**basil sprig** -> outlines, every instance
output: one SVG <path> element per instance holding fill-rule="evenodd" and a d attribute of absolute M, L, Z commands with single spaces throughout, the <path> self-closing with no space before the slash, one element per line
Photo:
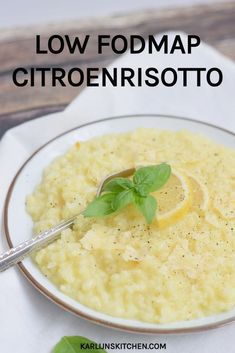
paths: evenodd
<path fill-rule="evenodd" d="M 65 336 L 61 338 L 61 339 L 56 345 L 53 350 L 53 353 L 82 353 L 86 352 L 101 353 L 106 353 L 108 352 L 103 349 L 99 348 L 99 345 L 92 341 L 84 337 L 80 336 Z"/>
<path fill-rule="evenodd" d="M 134 204 L 143 215 L 149 225 L 153 221 L 157 208 L 157 201 L 150 193 L 162 188 L 168 180 L 171 174 L 171 166 L 165 163 L 160 163 L 162 164 L 152 166 L 142 167 L 136 170 L 131 181 L 129 178 L 114 178 L 105 185 L 101 196 L 95 198 L 87 207 L 83 213 L 84 217 L 102 217 L 113 213 L 125 207 L 130 204 Z"/>

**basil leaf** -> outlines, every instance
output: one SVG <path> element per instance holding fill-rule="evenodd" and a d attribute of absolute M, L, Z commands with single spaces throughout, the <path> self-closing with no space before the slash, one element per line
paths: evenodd
<path fill-rule="evenodd" d="M 162 163 L 162 164 L 154 166 L 143 167 L 138 169 L 135 173 L 133 177 L 134 185 L 136 192 L 141 196 L 147 196 L 149 193 L 157 190 L 163 186 L 169 178 L 171 173 L 171 169 L 169 165 L 165 163 Z"/>
<path fill-rule="evenodd" d="M 104 191 L 108 191 L 118 193 L 126 189 L 129 189 L 133 187 L 133 185 L 132 181 L 126 178 L 115 178 L 108 182 L 104 185 Z"/>
<path fill-rule="evenodd" d="M 133 202 L 134 202 L 134 194 L 132 189 L 128 189 L 130 190 L 125 190 L 116 195 L 112 201 L 112 207 L 114 211 L 115 211 L 124 207 Z"/>
<path fill-rule="evenodd" d="M 139 196 L 145 197 L 150 193 L 149 188 L 150 188 L 149 184 L 139 184 L 141 185 L 136 185 L 134 188 L 136 192 Z"/>
<path fill-rule="evenodd" d="M 157 207 L 157 202 L 155 198 L 153 196 L 149 195 L 146 197 L 144 197 L 136 196 L 135 201 L 135 203 L 137 207 L 144 216 L 148 224 L 150 224 L 153 220 L 154 219 Z"/>
<path fill-rule="evenodd" d="M 117 195 L 114 193 L 107 193 L 95 198 L 87 207 L 83 212 L 82 214 L 86 217 L 99 217 L 103 216 L 108 215 L 114 212 L 112 206 L 112 202 L 114 198 Z"/>
<path fill-rule="evenodd" d="M 167 163 L 163 163 L 161 164 L 156 166 L 155 169 L 154 174 L 155 172 L 155 181 L 152 185 L 150 189 L 150 192 L 153 192 L 159 189 L 165 185 L 169 178 L 171 174 L 171 169 L 170 165 L 166 164 Z"/>
<path fill-rule="evenodd" d="M 151 191 L 149 191 L 151 186 L 152 186 L 156 179 L 156 167 L 154 166 L 149 166 L 147 167 L 142 167 L 138 169 L 137 170 L 134 174 L 133 179 L 135 190 L 142 196 L 147 196 L 147 194 Z"/>
<path fill-rule="evenodd" d="M 98 344 L 97 349 L 92 346 L 96 344 L 96 343 L 84 337 L 78 336 L 65 336 L 61 338 L 61 339 L 56 345 L 53 350 L 53 353 L 83 353 L 87 352 L 100 353 L 107 353 L 107 351 L 98 348 Z M 93 348 L 89 348 L 89 347 L 91 347 Z"/>

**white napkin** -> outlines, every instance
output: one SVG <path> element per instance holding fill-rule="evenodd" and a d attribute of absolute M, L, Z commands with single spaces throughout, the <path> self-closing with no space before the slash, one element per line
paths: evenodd
<path fill-rule="evenodd" d="M 49 115 L 21 125 L 8 131 L 3 138 L 0 144 L 0 163 L 1 167 L 0 180 L 0 211 L 2 211 L 3 204 L 7 189 L 14 175 L 20 166 L 29 155 L 42 144 L 58 134 L 85 122 L 106 117 L 126 114 L 157 113 L 179 115 L 213 123 L 231 130 L 235 131 L 235 64 L 205 44 L 201 44 L 191 55 L 176 54 L 172 55 L 161 54 L 151 55 L 144 53 L 137 55 L 131 55 L 127 54 L 116 60 L 112 66 L 119 67 L 148 67 L 155 66 L 160 70 L 165 67 L 218 67 L 223 71 L 224 77 L 223 83 L 220 87 L 214 88 L 204 84 L 199 88 L 195 86 L 183 87 L 181 82 L 171 88 L 160 86 L 153 88 L 146 87 L 138 88 L 124 87 L 86 88 L 72 103 L 64 112 Z M 32 287 L 22 275 L 17 268 L 13 268 L 0 275 L 0 352 L 9 353 L 49 353 L 56 342 L 64 335 L 82 335 L 99 342 L 161 342 L 167 344 L 166 353 L 230 353 L 234 352 L 234 324 L 216 330 L 193 335 L 167 336 L 150 336 L 125 333 L 116 331 L 93 324 L 67 313 L 49 301 Z M 3 235 L 0 241 L 0 250 L 7 249 Z M 182 38 L 186 41 L 186 36 L 181 34 Z M 171 38 L 175 34 L 167 33 Z M 112 350 L 113 353 L 121 350 Z"/>

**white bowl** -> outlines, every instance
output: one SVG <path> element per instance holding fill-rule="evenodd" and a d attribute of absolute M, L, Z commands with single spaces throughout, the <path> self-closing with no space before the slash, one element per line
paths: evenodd
<path fill-rule="evenodd" d="M 211 125 L 184 118 L 170 116 L 154 115 L 141 115 L 137 116 L 125 116 L 106 119 L 82 125 L 59 136 L 50 141 L 33 154 L 20 169 L 10 186 L 5 204 L 4 216 L 5 232 L 8 243 L 10 247 L 14 246 L 23 241 L 32 237 L 32 220 L 25 210 L 25 198 L 35 187 L 40 182 L 43 169 L 56 157 L 62 154 L 78 140 L 83 141 L 98 136 L 110 133 L 117 133 L 129 131 L 139 127 L 166 129 L 174 130 L 187 129 L 193 132 L 199 132 L 220 143 L 231 148 L 235 147 L 235 136 L 233 133 Z M 40 271 L 30 258 L 26 258 L 19 266 L 21 270 L 31 283 L 43 294 L 61 307 L 79 316 L 100 324 L 115 328 L 134 332 L 149 333 L 183 333 L 200 331 L 216 327 L 231 322 L 235 320 L 235 308 L 230 311 L 211 316 L 189 321 L 184 321 L 167 324 L 154 324 L 114 317 L 99 312 L 91 309 L 70 298 L 58 290 Z"/>

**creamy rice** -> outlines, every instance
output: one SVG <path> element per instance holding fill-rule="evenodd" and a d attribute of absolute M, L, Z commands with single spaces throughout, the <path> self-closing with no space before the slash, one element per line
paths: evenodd
<path fill-rule="evenodd" d="M 115 214 L 97 219 L 78 216 L 74 227 L 63 232 L 61 238 L 38 252 L 34 258 L 41 271 L 66 294 L 87 306 L 110 315 L 149 322 L 163 323 L 196 318 L 228 310 L 235 306 L 235 152 L 217 144 L 199 135 L 184 131 L 175 132 L 151 129 L 139 129 L 129 133 L 104 136 L 76 144 L 64 155 L 58 158 L 44 171 L 41 183 L 27 199 L 27 209 L 35 223 L 35 232 L 39 232 L 63 220 L 81 212 L 94 197 L 98 184 L 107 174 L 137 165 L 157 164 L 165 161 L 171 165 L 172 169 L 192 176 L 202 184 L 210 199 L 204 214 L 192 204 L 186 213 L 176 222 L 160 229 L 156 221 L 147 226 L 142 215 L 131 205 Z"/>

